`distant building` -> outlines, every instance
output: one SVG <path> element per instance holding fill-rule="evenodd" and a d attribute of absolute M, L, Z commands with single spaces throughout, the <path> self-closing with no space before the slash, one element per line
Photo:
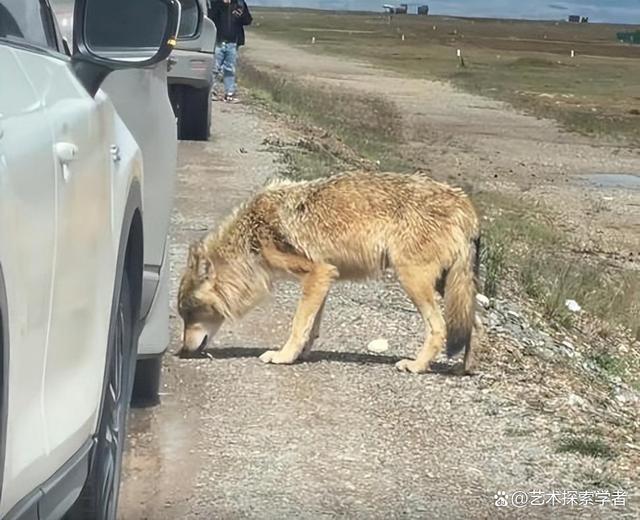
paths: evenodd
<path fill-rule="evenodd" d="M 589 17 L 582 17 L 580 21 L 580 23 L 588 23 L 589 21 Z"/>
<path fill-rule="evenodd" d="M 580 23 L 581 18 L 577 15 L 569 15 L 568 20 L 571 23 Z"/>
<path fill-rule="evenodd" d="M 423 15 L 425 16 L 429 14 L 429 6 L 427 5 L 421 5 L 423 6 L 418 6 L 417 10 L 417 14 L 419 15 Z"/>

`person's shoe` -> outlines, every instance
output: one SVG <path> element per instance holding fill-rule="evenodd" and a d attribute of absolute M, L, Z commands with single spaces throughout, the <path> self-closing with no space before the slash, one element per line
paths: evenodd
<path fill-rule="evenodd" d="M 225 101 L 229 103 L 238 103 L 239 101 L 235 94 L 226 94 L 224 98 Z"/>

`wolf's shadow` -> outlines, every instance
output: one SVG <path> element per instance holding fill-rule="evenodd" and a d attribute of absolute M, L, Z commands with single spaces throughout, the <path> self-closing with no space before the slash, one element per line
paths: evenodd
<path fill-rule="evenodd" d="M 341 352 L 321 350 L 313 350 L 306 359 L 297 361 L 296 364 L 315 363 L 324 361 L 342 363 L 348 363 L 362 365 L 393 365 L 404 358 L 397 356 L 393 356 L 365 353 Z M 212 359 L 222 360 L 227 359 L 250 358 L 256 358 L 266 351 L 266 348 L 239 347 L 215 347 L 204 350 L 203 356 Z M 440 374 L 447 374 L 456 375 L 458 366 L 447 363 L 435 362 L 431 364 L 431 371 Z"/>

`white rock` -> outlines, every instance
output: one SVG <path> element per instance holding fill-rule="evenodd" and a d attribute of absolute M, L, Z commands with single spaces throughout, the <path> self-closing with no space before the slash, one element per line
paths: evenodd
<path fill-rule="evenodd" d="M 484 308 L 488 308 L 490 304 L 490 301 L 488 297 L 482 294 L 477 293 L 479 294 L 476 294 L 476 302 Z"/>
<path fill-rule="evenodd" d="M 387 340 L 383 338 L 379 338 L 370 342 L 367 347 L 368 350 L 375 353 L 381 353 L 387 351 L 389 347 L 389 344 Z"/>
<path fill-rule="evenodd" d="M 582 309 L 580 305 L 574 300 L 570 299 L 565 300 L 565 305 L 569 311 L 574 312 L 580 312 Z"/>
<path fill-rule="evenodd" d="M 579 396 L 575 394 L 570 394 L 569 398 L 568 399 L 568 404 L 573 407 L 577 407 L 582 408 L 586 404 L 584 399 Z"/>

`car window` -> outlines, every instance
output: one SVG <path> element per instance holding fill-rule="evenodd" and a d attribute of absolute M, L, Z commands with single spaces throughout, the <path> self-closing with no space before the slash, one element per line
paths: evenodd
<path fill-rule="evenodd" d="M 38 46 L 57 49 L 56 40 L 50 13 L 43 0 L 0 0 L 0 38 L 11 40 L 22 40 Z"/>
<path fill-rule="evenodd" d="M 178 37 L 184 39 L 193 38 L 196 34 L 198 29 L 199 13 L 199 7 L 196 0 L 180 0 L 181 6 L 181 16 Z"/>

